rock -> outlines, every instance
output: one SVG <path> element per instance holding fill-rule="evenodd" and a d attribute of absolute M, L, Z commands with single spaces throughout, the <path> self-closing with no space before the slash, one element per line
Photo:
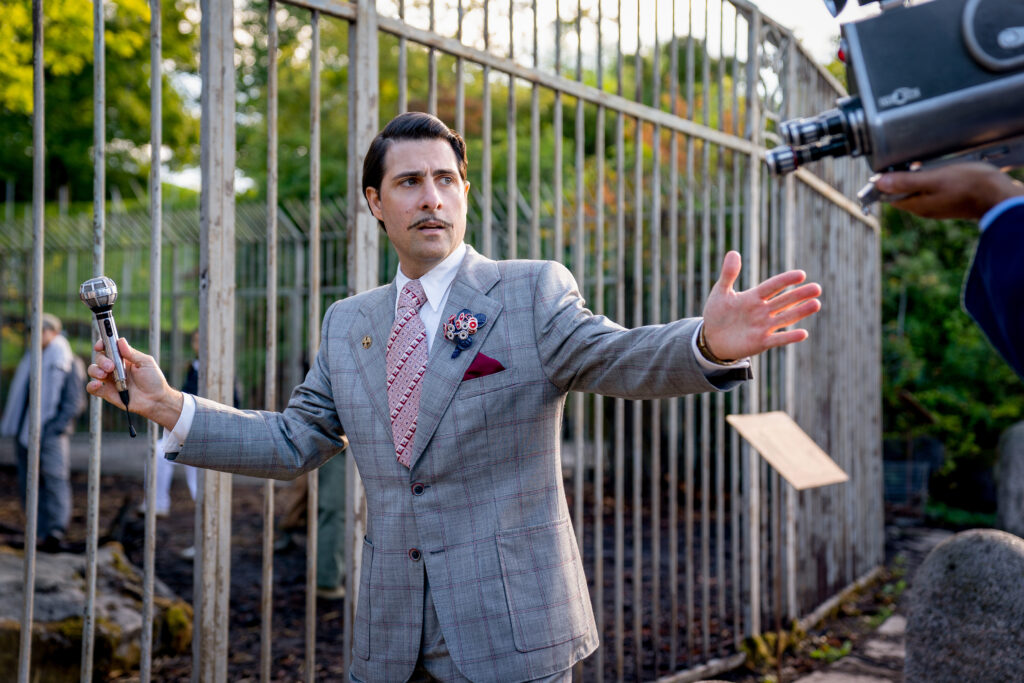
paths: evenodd
<path fill-rule="evenodd" d="M 1001 529 L 1024 538 L 1024 422 L 1018 422 L 1007 430 L 1001 437 L 999 446 L 998 485 L 997 494 L 997 526 Z"/>
<path fill-rule="evenodd" d="M 34 681 L 79 681 L 86 594 L 86 555 L 37 553 L 35 569 L 35 595 L 31 669 Z M 97 551 L 94 679 L 105 680 L 114 669 L 131 670 L 138 667 L 141 653 L 143 573 L 128 562 L 119 543 L 108 543 Z M 22 551 L 0 546 L 0 681 L 14 680 L 18 670 L 20 627 L 24 596 L 23 587 L 24 557 Z M 154 654 L 179 654 L 189 651 L 192 634 L 192 609 L 157 579 L 154 583 Z"/>
<path fill-rule="evenodd" d="M 1018 681 L 1024 668 L 1024 539 L 998 530 L 971 530 L 957 534 L 934 549 L 925 559 L 912 582 L 907 626 L 905 676 L 906 683 L 961 683 L 965 681 Z"/>

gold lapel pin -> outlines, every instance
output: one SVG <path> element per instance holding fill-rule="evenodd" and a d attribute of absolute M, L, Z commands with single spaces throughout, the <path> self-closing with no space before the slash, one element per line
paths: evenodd
<path fill-rule="evenodd" d="M 362 345 L 364 349 L 368 349 L 372 346 L 372 341 L 371 336 L 367 335 L 362 338 Z"/>

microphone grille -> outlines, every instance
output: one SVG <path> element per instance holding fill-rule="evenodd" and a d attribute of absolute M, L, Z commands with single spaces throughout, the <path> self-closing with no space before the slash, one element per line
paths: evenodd
<path fill-rule="evenodd" d="M 83 283 L 80 288 L 80 297 L 83 302 L 93 310 L 113 305 L 117 298 L 117 286 L 113 280 L 102 275 L 101 277 L 93 278 Z"/>

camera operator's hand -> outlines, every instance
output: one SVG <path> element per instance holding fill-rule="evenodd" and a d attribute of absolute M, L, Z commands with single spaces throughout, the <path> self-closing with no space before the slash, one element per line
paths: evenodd
<path fill-rule="evenodd" d="M 1024 186 L 990 164 L 978 162 L 971 162 L 912 172 L 895 172 L 882 175 L 876 182 L 878 189 L 888 194 L 910 194 L 908 198 L 891 203 L 894 207 L 928 218 L 952 218 L 979 219 L 992 207 L 1009 198 L 1024 194 Z"/>
<path fill-rule="evenodd" d="M 169 430 L 173 429 L 180 416 L 183 402 L 182 393 L 170 387 L 153 357 L 133 349 L 123 337 L 118 342 L 118 349 L 123 360 L 129 395 L 129 410 L 159 424 Z M 88 367 L 88 374 L 92 379 L 87 385 L 87 391 L 119 408 L 125 409 L 114 382 L 114 362 L 105 355 L 103 341 L 99 340 L 94 347 L 97 352 L 94 363 Z"/>

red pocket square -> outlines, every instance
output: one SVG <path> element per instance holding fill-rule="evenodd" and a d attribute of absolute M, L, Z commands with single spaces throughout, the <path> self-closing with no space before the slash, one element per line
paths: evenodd
<path fill-rule="evenodd" d="M 482 353 L 477 354 L 468 368 L 463 377 L 463 381 L 486 376 L 505 370 L 504 366 L 498 361 Z"/>

